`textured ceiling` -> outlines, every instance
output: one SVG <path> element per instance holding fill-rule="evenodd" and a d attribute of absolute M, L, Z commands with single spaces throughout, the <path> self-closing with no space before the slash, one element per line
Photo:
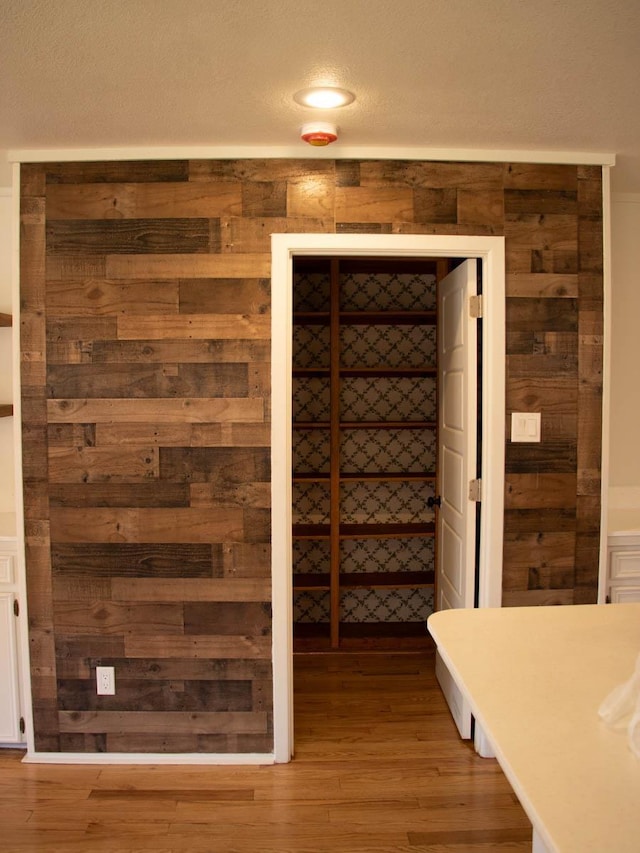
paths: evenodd
<path fill-rule="evenodd" d="M 341 138 L 331 149 L 333 157 L 353 147 L 465 148 L 612 152 L 617 158 L 612 184 L 617 191 L 640 192 L 640 0 L 343 0 L 0 0 L 0 149 L 148 146 L 290 146 L 307 156 L 311 150 L 297 138 L 301 123 L 317 118 L 337 121 Z M 354 90 L 358 98 L 350 107 L 321 116 L 292 102 L 294 91 L 317 82 L 332 82 Z"/>

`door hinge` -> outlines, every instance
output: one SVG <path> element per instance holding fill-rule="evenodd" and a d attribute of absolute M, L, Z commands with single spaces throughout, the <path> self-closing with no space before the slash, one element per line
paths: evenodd
<path fill-rule="evenodd" d="M 469 500 L 471 501 L 480 502 L 482 498 L 482 483 L 481 479 L 474 479 L 469 481 Z"/>
<path fill-rule="evenodd" d="M 26 730 L 26 726 L 25 722 L 24 717 L 20 717 L 19 724 L 19 730 L 21 734 L 24 734 Z"/>
<path fill-rule="evenodd" d="M 473 295 L 469 297 L 469 305 L 470 317 L 474 319 L 482 318 L 483 314 L 483 306 L 482 295 Z"/>
<path fill-rule="evenodd" d="M 13 606 L 13 610 L 15 617 L 19 617 L 20 612 L 19 603 L 17 599 L 14 599 Z"/>

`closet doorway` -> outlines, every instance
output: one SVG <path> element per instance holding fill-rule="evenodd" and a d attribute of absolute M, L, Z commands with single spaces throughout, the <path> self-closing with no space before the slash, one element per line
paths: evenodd
<path fill-rule="evenodd" d="M 276 761 L 289 761 L 293 750 L 293 624 L 292 447 L 292 344 L 294 333 L 293 273 L 296 260 L 299 269 L 312 269 L 311 258 L 320 263 L 325 259 L 329 271 L 338 269 L 330 258 L 342 258 L 346 269 L 358 270 L 364 258 L 384 265 L 394 261 L 408 269 L 430 259 L 478 259 L 483 283 L 483 330 L 481 354 L 483 395 L 481 404 L 482 458 L 479 463 L 482 482 L 482 511 L 478 530 L 476 602 L 478 606 L 499 606 L 501 597 L 502 529 L 504 465 L 504 239 L 479 237 L 428 237 L 408 235 L 283 235 L 272 237 L 272 389 L 273 411 L 272 450 L 272 549 L 274 660 L 274 724 Z M 338 356 L 334 353 L 326 366 L 315 372 L 315 379 L 324 379 L 326 388 L 317 398 L 322 410 L 322 397 L 334 400 L 333 411 L 338 412 L 338 392 L 327 379 Z M 315 324 L 322 339 L 322 323 L 340 325 L 339 311 L 319 324 L 311 311 L 301 318 L 302 338 L 309 340 L 308 327 Z M 347 431 L 358 428 L 343 416 L 343 423 L 333 425 L 320 414 L 316 419 L 324 422 L 319 441 L 331 441 L 347 423 Z M 365 318 L 359 316 L 355 323 L 347 307 L 343 313 L 348 325 L 372 327 L 379 319 L 375 309 Z M 337 494 L 341 483 L 330 463 L 322 473 L 326 485 Z M 338 648 L 341 629 L 334 619 L 326 647 Z M 310 471 L 310 476 L 296 479 L 305 487 L 315 488 L 322 478 Z M 337 604 L 340 594 L 339 585 L 327 584 L 322 592 Z M 347 371 L 348 379 L 358 381 L 367 373 L 362 364 Z M 333 499 L 329 511 L 336 531 L 339 523 L 339 501 Z M 412 537 L 425 538 L 429 523 L 415 524 Z M 347 485 L 368 479 L 356 471 L 354 477 L 342 478 Z M 474 602 L 463 594 L 453 606 L 473 606 Z M 351 330 L 357 347 L 363 348 L 361 329 Z M 308 421 L 300 420 L 302 434 L 313 427 L 314 413 Z M 354 524 L 347 528 L 356 532 L 355 541 L 361 539 L 362 530 Z M 334 558 L 331 574 L 337 579 L 340 573 Z M 297 528 L 302 540 L 312 530 Z M 400 379 L 407 382 L 411 371 L 403 370 Z M 428 306 L 423 306 L 422 319 L 427 323 Z M 456 698 L 448 696 L 455 717 Z M 313 378 L 314 370 L 302 370 L 302 375 Z M 305 391 L 313 405 L 314 391 Z M 416 473 L 426 483 L 425 470 Z M 395 317 L 405 323 L 399 308 Z M 468 469 L 475 471 L 475 459 Z M 399 432 L 413 428 L 401 426 Z M 383 435 L 390 431 L 385 424 Z M 332 549 L 338 553 L 338 543 Z"/>

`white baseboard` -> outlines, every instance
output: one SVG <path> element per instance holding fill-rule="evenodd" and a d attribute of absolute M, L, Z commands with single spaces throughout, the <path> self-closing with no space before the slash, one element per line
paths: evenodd
<path fill-rule="evenodd" d="M 28 752 L 23 759 L 23 763 L 32 764 L 127 765 L 271 765 L 275 763 L 274 753 L 262 754 L 251 753 L 243 754 L 191 753 L 160 754 L 156 753 L 67 753 L 53 752 L 49 753 L 35 752 Z"/>

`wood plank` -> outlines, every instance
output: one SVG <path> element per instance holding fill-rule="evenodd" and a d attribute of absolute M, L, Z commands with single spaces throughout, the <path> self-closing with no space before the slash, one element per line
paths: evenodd
<path fill-rule="evenodd" d="M 47 418 L 50 423 L 111 423 L 115 421 L 125 423 L 190 423 L 263 422 L 263 402 L 258 399 L 179 399 L 161 398 L 159 399 L 71 399 L 49 400 L 47 406 Z"/>
<path fill-rule="evenodd" d="M 359 180 L 358 184 L 367 187 L 384 187 L 390 185 L 408 186 L 412 187 L 459 188 L 478 190 L 489 190 L 501 189 L 503 181 L 503 165 L 498 163 L 477 163 L 379 160 L 377 161 L 363 161 L 356 164 L 359 168 Z"/>
<path fill-rule="evenodd" d="M 179 363 L 199 363 L 208 364 L 215 363 L 270 362 L 269 341 L 265 339 L 255 340 L 240 339 L 216 340 L 207 339 L 149 340 L 115 340 L 115 332 L 112 340 L 96 340 L 91 345 L 91 362 L 96 363 Z"/>
<path fill-rule="evenodd" d="M 212 578 L 222 575 L 223 563 L 222 549 L 221 545 L 182 543 L 83 543 L 67 544 L 56 542 L 51 546 L 51 557 L 52 569 L 55 576 L 67 574 L 84 575 L 94 580 L 98 578 L 151 578 L 159 582 L 164 578 Z"/>
<path fill-rule="evenodd" d="M 234 217 L 222 221 L 221 226 L 221 251 L 246 254 L 271 252 L 271 235 L 275 233 L 333 233 L 334 227 L 333 217 L 323 219 L 294 217 L 247 218 Z"/>
<path fill-rule="evenodd" d="M 506 214 L 576 214 L 578 209 L 578 190 L 557 190 L 545 189 L 541 190 L 525 189 L 504 189 L 504 209 Z"/>
<path fill-rule="evenodd" d="M 243 510 L 235 508 L 222 509 L 213 516 L 210 509 L 160 508 L 93 508 L 79 509 L 52 507 L 51 514 L 52 540 L 58 543 L 106 543 L 180 543 L 186 540 L 195 543 L 211 543 L 229 541 L 243 541 L 245 535 Z"/>
<path fill-rule="evenodd" d="M 181 219 L 177 218 L 107 219 L 78 219 L 50 220 L 46 227 L 47 252 L 51 255 L 73 256 L 77 255 L 102 257 L 112 253 L 124 254 L 161 253 L 173 254 L 178 253 L 206 253 L 212 250 L 211 231 L 211 220 L 200 218 Z M 219 235 L 213 246 L 214 250 L 219 244 Z"/>
<path fill-rule="evenodd" d="M 239 254 L 229 253 L 210 255 L 191 255 L 175 254 L 109 255 L 106 260 L 105 276 L 110 279 L 145 280 L 164 279 L 207 278 L 233 278 L 244 279 L 254 277 L 270 277 L 271 253 L 259 253 Z"/>
<path fill-rule="evenodd" d="M 527 606 L 549 606 L 570 605 L 574 604 L 574 591 L 570 589 L 566 590 L 544 590 L 504 591 L 502 605 L 506 607 Z"/>
<path fill-rule="evenodd" d="M 264 278 L 229 279 L 225 278 L 208 278 L 178 280 L 180 313 L 188 314 L 207 313 L 256 314 L 268 313 L 270 306 L 269 280 Z"/>
<path fill-rule="evenodd" d="M 575 439 L 570 439 L 566 441 L 558 440 L 550 440 L 546 435 L 540 444 L 517 443 L 507 442 L 505 454 L 505 470 L 509 473 L 538 473 L 542 472 L 575 473 L 577 464 L 577 448 Z"/>
<path fill-rule="evenodd" d="M 543 298 L 547 297 L 558 298 L 578 298 L 578 274 L 573 274 L 517 273 L 506 276 L 506 297 L 518 297 Z"/>
<path fill-rule="evenodd" d="M 111 635 L 120 636 L 141 635 L 164 636 L 183 636 L 184 630 L 183 611 L 182 604 L 165 602 L 157 603 L 135 602 L 118 603 L 106 601 L 81 602 L 58 600 L 54 607 L 54 617 L 58 632 L 67 636 L 96 634 L 100 636 Z"/>
<path fill-rule="evenodd" d="M 414 193 L 414 211 L 415 221 L 422 223 L 446 223 L 455 224 L 458 220 L 458 190 L 454 188 L 415 188 Z"/>
<path fill-rule="evenodd" d="M 46 330 L 47 334 L 47 341 L 55 342 L 68 341 L 72 342 L 115 339 L 117 334 L 117 321 L 115 316 L 96 316 L 92 314 L 86 317 L 75 315 L 71 318 L 66 318 L 56 315 L 47 318 Z"/>
<path fill-rule="evenodd" d="M 333 174 L 326 173 L 321 175 L 317 174 L 305 180 L 287 181 L 286 213 L 289 218 L 297 219 L 332 220 L 335 202 L 335 182 Z"/>
<path fill-rule="evenodd" d="M 284 159 L 258 158 L 242 159 L 209 160 L 195 159 L 189 161 L 189 181 L 223 181 L 248 182 L 259 181 L 287 181 L 287 183 L 312 183 L 325 177 L 332 179 L 335 171 L 335 162 L 303 158 L 290 158 Z"/>
<path fill-rule="evenodd" d="M 576 300 L 563 298 L 507 298 L 505 304 L 507 325 L 510 331 L 541 330 L 563 332 L 578 330 L 578 305 Z"/>
<path fill-rule="evenodd" d="M 490 229 L 498 233 L 504 228 L 505 206 L 505 199 L 501 189 L 489 190 L 459 189 L 457 195 L 457 223 L 462 226 L 475 229 Z"/>
<path fill-rule="evenodd" d="M 271 331 L 271 317 L 259 314 L 249 315 L 223 314 L 215 315 L 154 315 L 150 314 L 143 317 L 122 316 L 118 318 L 118 327 L 117 336 L 120 340 L 141 339 L 229 339 L 233 340 L 244 339 L 268 339 Z"/>
<path fill-rule="evenodd" d="M 108 315 L 176 313 L 178 309 L 179 291 L 177 282 L 162 280 L 158 281 L 116 282 L 102 278 L 89 278 L 81 280 L 61 280 L 48 283 L 46 300 L 48 312 L 56 318 L 54 322 L 59 322 L 60 318 L 66 315 L 72 316 L 74 327 L 78 317 L 96 317 Z M 76 335 L 81 339 L 88 336 Z"/>
<path fill-rule="evenodd" d="M 160 218 L 207 218 L 242 214 L 241 185 L 231 182 L 215 183 L 169 182 L 111 183 L 63 184 L 48 184 L 46 193 L 48 216 L 50 220 L 84 220 Z"/>
<path fill-rule="evenodd" d="M 114 577 L 112 581 L 113 601 L 180 601 L 189 602 L 193 601 L 208 602 L 265 602 L 271 599 L 271 584 L 267 577 L 256 578 L 231 576 L 223 579 L 214 579 L 208 580 L 200 579 L 159 577 L 154 579 Z"/>
<path fill-rule="evenodd" d="M 50 505 L 62 507 L 104 506 L 171 507 L 181 506 L 186 507 L 190 505 L 189 490 L 187 485 L 182 483 L 150 482 L 136 483 L 110 482 L 92 483 L 84 481 L 80 484 L 74 484 L 67 481 L 63 483 L 52 483 L 49 490 Z"/>
<path fill-rule="evenodd" d="M 185 480 L 191 484 L 214 484 L 208 490 L 212 497 L 215 493 L 214 488 L 219 490 L 221 498 L 228 499 L 234 488 L 253 490 L 253 484 L 270 482 L 271 465 L 269 452 L 266 448 L 240 447 L 173 448 L 168 446 L 161 451 L 160 477 L 175 482 Z"/>
<path fill-rule="evenodd" d="M 102 183 L 112 182 L 119 183 L 131 181 L 135 182 L 180 181 L 188 180 L 189 176 L 188 160 L 154 160 L 152 161 L 125 161 L 79 162 L 49 163 L 45 164 L 47 184 L 69 183 L 73 184 Z"/>
<path fill-rule="evenodd" d="M 573 165 L 538 164 L 518 163 L 509 163 L 504 165 L 503 180 L 506 189 L 573 191 L 578 191 L 578 167 Z"/>
<path fill-rule="evenodd" d="M 156 479 L 159 475 L 159 457 L 157 448 L 140 448 L 130 447 L 126 449 L 115 447 L 98 448 L 94 447 L 54 447 L 49 448 L 48 458 L 49 478 L 51 484 L 68 483 L 99 483 L 103 482 L 138 483 L 151 479 Z"/>
<path fill-rule="evenodd" d="M 508 379 L 506 399 L 507 403 L 507 409 L 511 411 L 543 411 L 548 415 L 557 415 L 566 414 L 570 416 L 575 416 L 577 412 L 578 400 L 578 386 L 576 377 L 569 375 L 564 377 L 532 378 L 520 378 Z"/>
<path fill-rule="evenodd" d="M 505 509 L 534 508 L 548 509 L 552 508 L 567 509 L 576 507 L 576 495 L 577 479 L 575 473 L 529 473 L 517 474 L 506 475 L 505 502 Z"/>
<path fill-rule="evenodd" d="M 177 398 L 193 397 L 210 398 L 241 398 L 249 395 L 248 364 L 241 363 L 180 364 L 171 369 L 166 365 L 143 363 L 90 364 L 51 365 L 48 374 L 48 388 L 52 398 Z"/>
<path fill-rule="evenodd" d="M 337 222 L 347 223 L 390 222 L 411 222 L 413 215 L 413 192 L 407 187 L 376 187 L 375 190 L 366 186 L 358 187 L 337 187 L 335 217 Z"/>
<path fill-rule="evenodd" d="M 68 712 L 62 711 L 58 714 L 61 732 L 135 732 L 160 733 L 168 731 L 190 734 L 205 733 L 216 730 L 224 732 L 264 732 L 266 728 L 266 714 L 261 712 L 158 712 L 151 713 L 132 711 L 125 712 L 111 711 L 81 712 L 77 711 Z"/>
<path fill-rule="evenodd" d="M 271 659 L 271 637 L 249 637 L 244 635 L 172 636 L 165 638 L 152 635 L 147 636 L 127 635 L 125 639 L 125 656 L 132 658 L 145 658 L 149 657 L 178 658 L 203 657 L 213 659 L 255 658 Z M 156 731 L 172 731 L 165 725 L 164 729 L 161 725 Z M 195 725 L 191 728 L 185 727 L 185 731 L 192 732 L 198 729 Z M 133 729 L 143 731 L 147 730 L 147 726 L 142 725 L 141 729 Z"/>
<path fill-rule="evenodd" d="M 234 484 L 224 485 L 205 483 L 195 483 L 190 486 L 190 498 L 189 505 L 195 508 L 209 507 L 213 509 L 217 507 L 254 507 L 269 508 L 271 504 L 271 485 L 268 481 L 263 483 L 244 483 L 240 485 Z"/>
<path fill-rule="evenodd" d="M 234 635 L 238 633 L 238 625 L 242 624 L 244 632 L 250 636 L 265 636 L 271 634 L 271 605 L 267 602 L 225 602 L 188 602 L 184 604 L 184 632 L 185 636 L 196 635 Z"/>

